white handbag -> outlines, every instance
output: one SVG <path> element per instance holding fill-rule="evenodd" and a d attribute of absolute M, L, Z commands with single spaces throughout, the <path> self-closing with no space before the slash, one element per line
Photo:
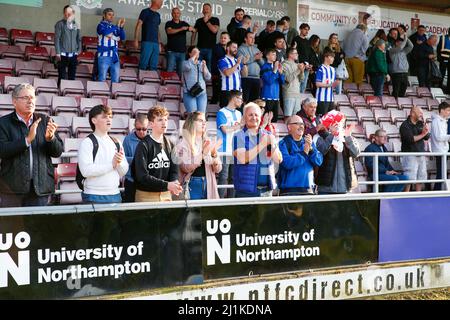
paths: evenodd
<path fill-rule="evenodd" d="M 346 80 L 350 77 L 349 76 L 344 59 L 343 58 L 341 62 L 339 65 L 336 69 L 336 78 L 339 79 Z"/>

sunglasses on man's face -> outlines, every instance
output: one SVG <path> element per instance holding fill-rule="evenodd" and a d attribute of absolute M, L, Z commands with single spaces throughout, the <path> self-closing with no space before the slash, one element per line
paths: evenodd
<path fill-rule="evenodd" d="M 144 132 L 149 130 L 146 128 L 137 128 L 134 130 L 139 131 L 144 131 Z"/>

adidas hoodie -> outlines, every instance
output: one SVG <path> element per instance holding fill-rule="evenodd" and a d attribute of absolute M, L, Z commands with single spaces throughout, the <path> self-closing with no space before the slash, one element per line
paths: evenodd
<path fill-rule="evenodd" d="M 137 146 L 134 158 L 133 171 L 133 175 L 136 185 L 137 190 L 149 192 L 163 192 L 168 191 L 168 183 L 174 181 L 178 180 L 178 165 L 176 165 L 172 159 L 171 151 L 173 150 L 173 144 L 164 136 L 164 143 L 160 143 L 156 141 L 148 134 Z"/>

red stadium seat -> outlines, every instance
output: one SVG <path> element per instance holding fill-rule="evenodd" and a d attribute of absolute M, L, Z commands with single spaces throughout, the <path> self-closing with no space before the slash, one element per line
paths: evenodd
<path fill-rule="evenodd" d="M 220 108 L 219 104 L 208 104 L 206 110 L 206 116 L 208 119 L 212 118 L 216 119 L 218 111 L 220 110 Z"/>
<path fill-rule="evenodd" d="M 11 112 L 15 109 L 14 108 L 12 101 L 12 97 L 11 94 L 0 94 L 0 113 L 2 116 Z"/>
<path fill-rule="evenodd" d="M 33 85 L 36 91 L 36 94 L 47 93 L 53 93 L 57 95 L 59 94 L 59 91 L 58 86 L 56 80 L 52 79 L 44 79 L 36 78 L 34 79 L 34 83 Z"/>
<path fill-rule="evenodd" d="M 334 103 L 338 106 L 351 106 L 350 102 L 347 96 L 348 95 L 342 94 L 338 95 L 334 95 Z"/>
<path fill-rule="evenodd" d="M 52 102 L 52 110 L 54 115 L 57 115 L 61 113 L 69 113 L 74 115 L 78 115 L 79 111 L 79 108 L 77 100 L 73 97 L 64 97 L 54 96 Z"/>
<path fill-rule="evenodd" d="M 16 66 L 15 71 L 16 69 L 16 75 L 20 76 L 27 75 L 34 75 L 40 77 L 42 76 L 43 62 L 41 61 L 25 61 L 17 60 L 16 62 Z"/>
<path fill-rule="evenodd" d="M 58 71 L 53 63 L 45 62 L 44 63 L 42 69 L 42 74 L 44 77 L 45 78 L 54 77 L 58 77 Z"/>
<path fill-rule="evenodd" d="M 84 51 L 80 53 L 77 58 L 78 62 L 78 63 L 82 64 L 80 63 L 94 64 L 95 56 L 94 52 Z"/>
<path fill-rule="evenodd" d="M 381 123 L 381 127 L 385 130 L 388 137 L 391 138 L 400 138 L 400 134 L 399 129 L 395 124 L 387 123 L 383 122 L 385 123 Z"/>
<path fill-rule="evenodd" d="M 85 89 L 83 83 L 79 80 L 69 80 L 61 79 L 60 87 L 61 93 L 63 96 L 72 95 L 80 95 L 84 96 L 85 92 Z"/>
<path fill-rule="evenodd" d="M 137 57 L 133 56 L 121 56 L 120 59 L 120 63 L 123 69 L 124 68 L 138 68 L 139 64 L 139 61 Z"/>
<path fill-rule="evenodd" d="M 398 97 L 397 100 L 398 105 L 402 108 L 405 109 L 405 108 L 409 109 L 412 108 L 413 104 L 412 103 L 412 99 L 409 97 Z"/>
<path fill-rule="evenodd" d="M 93 64 L 80 64 L 77 66 L 76 77 L 76 78 L 91 79 L 92 79 L 93 68 Z"/>
<path fill-rule="evenodd" d="M 371 110 L 369 109 L 361 108 L 357 108 L 356 111 L 359 123 L 363 124 L 363 123 L 367 121 L 370 122 L 375 122 L 375 119 L 373 114 Z"/>
<path fill-rule="evenodd" d="M 373 95 L 374 93 L 374 91 L 372 87 L 369 83 L 361 83 L 359 86 L 359 91 L 361 95 Z"/>
<path fill-rule="evenodd" d="M 424 108 L 428 109 L 428 106 L 427 99 L 423 98 L 412 98 L 412 105 L 417 106 L 421 106 L 419 107 Z"/>
<path fill-rule="evenodd" d="M 75 181 L 77 168 L 77 163 L 63 163 L 58 165 L 56 169 L 58 183 L 60 181 Z"/>
<path fill-rule="evenodd" d="M 348 107 L 342 106 L 344 107 L 340 107 L 340 112 L 342 112 L 346 117 L 348 121 L 357 121 L 358 119 L 357 117 L 354 109 L 350 107 Z"/>
<path fill-rule="evenodd" d="M 7 44 L 9 43 L 9 39 L 8 32 L 6 28 L 0 28 L 0 43 L 4 43 Z"/>
<path fill-rule="evenodd" d="M 375 119 L 376 123 L 380 124 L 380 122 L 391 122 L 391 115 L 389 110 L 385 109 L 375 109 L 374 112 Z"/>
<path fill-rule="evenodd" d="M 98 98 L 81 98 L 80 105 L 80 111 L 82 115 L 84 115 L 88 114 L 91 109 L 95 106 L 100 105 L 104 105 L 108 102 L 107 101 L 106 99 Z"/>
<path fill-rule="evenodd" d="M 23 60 L 25 55 L 24 50 L 19 46 L 7 46 L 6 48 L 4 47 L 3 49 L 2 58 L 10 58 L 19 59 Z"/>
<path fill-rule="evenodd" d="M 133 99 L 127 98 L 120 98 L 116 99 L 108 99 L 107 101 L 107 105 L 112 108 L 114 116 L 115 115 L 117 114 L 131 116 L 132 112 L 132 109 Z"/>
<path fill-rule="evenodd" d="M 427 98 L 427 101 L 428 107 L 430 111 L 434 110 L 438 110 L 438 107 L 440 103 L 437 99 L 429 98 Z"/>
<path fill-rule="evenodd" d="M 86 136 L 90 133 L 92 132 L 92 130 L 90 126 L 88 117 L 73 117 L 72 122 L 72 132 L 75 138 L 82 138 Z"/>
<path fill-rule="evenodd" d="M 30 60 L 38 60 L 49 61 L 50 56 L 47 51 L 47 49 L 43 47 L 39 47 L 27 46 L 25 49 L 25 59 Z"/>
<path fill-rule="evenodd" d="M 159 105 L 164 106 L 168 111 L 171 115 L 180 115 L 179 101 L 167 100 L 169 101 L 160 102 Z"/>
<path fill-rule="evenodd" d="M 366 99 L 367 104 L 372 108 L 378 108 L 376 107 L 382 108 L 383 106 L 382 102 L 380 98 L 381 97 L 373 96 L 367 96 Z"/>
<path fill-rule="evenodd" d="M 54 45 L 55 35 L 54 33 L 44 32 L 36 32 L 35 36 L 36 40 L 36 45 L 40 46 L 44 45 L 48 45 L 52 46 Z"/>
<path fill-rule="evenodd" d="M 102 82 L 88 81 L 86 90 L 88 98 L 89 97 L 105 97 L 109 98 L 111 94 L 110 91 L 110 87 L 108 82 Z"/>
<path fill-rule="evenodd" d="M 16 29 L 11 29 L 10 32 L 11 43 L 14 45 L 20 43 L 30 44 L 34 44 L 34 38 L 32 33 L 30 30 Z"/>
<path fill-rule="evenodd" d="M 136 83 L 125 82 L 123 83 L 113 83 L 112 86 L 112 97 L 116 99 L 116 98 L 121 97 L 128 97 L 134 99 L 135 97 L 136 87 Z"/>
<path fill-rule="evenodd" d="M 53 94 L 46 93 L 42 93 L 36 96 L 35 106 L 37 111 L 39 112 L 43 112 L 49 115 L 51 114 L 52 105 L 52 101 L 54 96 Z"/>
<path fill-rule="evenodd" d="M 13 61 L 5 59 L 0 59 L 0 73 L 6 73 L 12 75 L 13 69 L 14 71 Z"/>
<path fill-rule="evenodd" d="M 82 38 L 82 47 L 83 47 L 85 51 L 95 51 L 97 50 L 98 42 L 98 37 L 84 36 Z"/>
<path fill-rule="evenodd" d="M 343 87 L 344 92 L 348 94 L 351 93 L 359 93 L 359 91 L 358 87 L 356 83 L 348 83 L 344 82 Z"/>
<path fill-rule="evenodd" d="M 139 82 L 143 84 L 148 83 L 155 83 L 160 84 L 160 78 L 158 73 L 156 72 L 158 71 L 151 71 L 139 70 Z"/>
<path fill-rule="evenodd" d="M 388 96 L 382 96 L 381 101 L 384 109 L 385 108 L 398 108 L 398 104 L 396 99 L 394 98 L 396 97 Z"/>
<path fill-rule="evenodd" d="M 365 124 L 364 122 L 365 135 L 364 137 L 369 141 L 371 141 L 373 136 L 377 129 L 378 130 L 380 128 L 379 125 L 375 124 L 371 122 L 366 122 Z"/>
<path fill-rule="evenodd" d="M 136 90 L 135 95 L 138 100 L 158 99 L 158 92 L 160 85 L 158 84 L 150 83 L 146 83 L 148 84 L 139 85 L 141 84 L 136 85 Z"/>
<path fill-rule="evenodd" d="M 179 85 L 166 85 L 164 86 L 160 86 L 158 90 L 158 97 L 160 101 L 163 101 L 167 99 L 171 99 L 180 100 L 181 98 L 181 86 Z"/>
<path fill-rule="evenodd" d="M 391 112 L 391 120 L 393 124 L 400 123 L 406 120 L 407 119 L 407 115 L 405 111 L 406 110 L 400 110 L 392 109 Z"/>
<path fill-rule="evenodd" d="M 175 72 L 169 72 L 161 71 L 160 73 L 161 83 L 162 85 L 171 84 L 176 84 L 181 85 L 181 81 L 177 73 Z"/>
<path fill-rule="evenodd" d="M 350 102 L 354 109 L 355 108 L 361 107 L 363 108 L 367 108 L 367 104 L 366 101 L 363 96 L 355 95 L 351 95 L 349 98 Z"/>
<path fill-rule="evenodd" d="M 32 80 L 31 82 L 30 79 L 26 77 L 14 77 L 6 76 L 5 79 L 4 86 L 4 90 L 6 93 L 10 93 L 18 84 L 27 83 L 32 84 Z"/>
<path fill-rule="evenodd" d="M 120 71 L 120 75 L 119 77 L 121 82 L 128 82 L 137 83 L 138 79 L 137 71 L 135 69 L 127 68 L 125 69 L 121 69 Z"/>
<path fill-rule="evenodd" d="M 158 104 L 158 101 L 155 99 L 148 99 L 150 100 L 146 100 L 138 101 L 134 100 L 132 106 L 132 112 L 135 117 L 139 114 L 147 114 L 150 108 Z"/>
<path fill-rule="evenodd" d="M 131 54 L 132 53 L 137 53 L 139 54 L 141 52 L 140 47 L 141 49 L 141 44 L 139 41 L 139 46 L 138 48 L 134 48 L 134 41 L 132 40 L 126 40 L 125 43 L 126 50 Z"/>
<path fill-rule="evenodd" d="M 417 95 L 421 98 L 433 97 L 432 96 L 432 95 L 429 89 L 430 88 L 424 87 L 417 87 Z"/>

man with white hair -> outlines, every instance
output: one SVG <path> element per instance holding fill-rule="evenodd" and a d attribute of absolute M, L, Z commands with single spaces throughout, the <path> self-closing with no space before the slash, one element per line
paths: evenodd
<path fill-rule="evenodd" d="M 319 167 L 323 161 L 323 155 L 318 151 L 311 135 L 304 135 L 305 126 L 301 117 L 296 114 L 288 119 L 287 124 L 289 134 L 280 141 L 279 146 L 283 159 L 278 172 L 278 180 L 280 191 L 280 195 L 285 196 L 294 195 L 314 194 L 314 168 Z"/>
<path fill-rule="evenodd" d="M 249 103 L 244 108 L 244 128 L 236 133 L 233 138 L 233 148 L 234 164 L 233 181 L 237 198 L 247 197 L 268 197 L 272 196 L 272 191 L 277 187 L 275 179 L 275 170 L 274 163 L 282 163 L 282 156 L 276 144 L 275 136 L 266 130 L 260 129 L 261 115 L 261 109 L 256 103 Z"/>
<path fill-rule="evenodd" d="M 35 113 L 35 105 L 36 99 L 34 87 L 29 84 L 18 84 L 12 92 L 12 102 L 16 110 L 0 119 L 0 157 L 1 161 L 0 176 L 1 207 L 47 206 L 49 195 L 55 192 L 54 172 L 51 157 L 59 158 L 63 151 L 63 143 L 56 131 L 57 126 L 50 117 L 43 114 Z"/>
<path fill-rule="evenodd" d="M 305 130 L 304 134 L 306 135 L 310 134 L 313 138 L 320 130 L 325 130 L 324 126 L 320 122 L 320 117 L 316 115 L 317 107 L 317 100 L 312 97 L 307 97 L 303 102 L 302 110 L 297 113 L 302 119 L 305 126 Z"/>

